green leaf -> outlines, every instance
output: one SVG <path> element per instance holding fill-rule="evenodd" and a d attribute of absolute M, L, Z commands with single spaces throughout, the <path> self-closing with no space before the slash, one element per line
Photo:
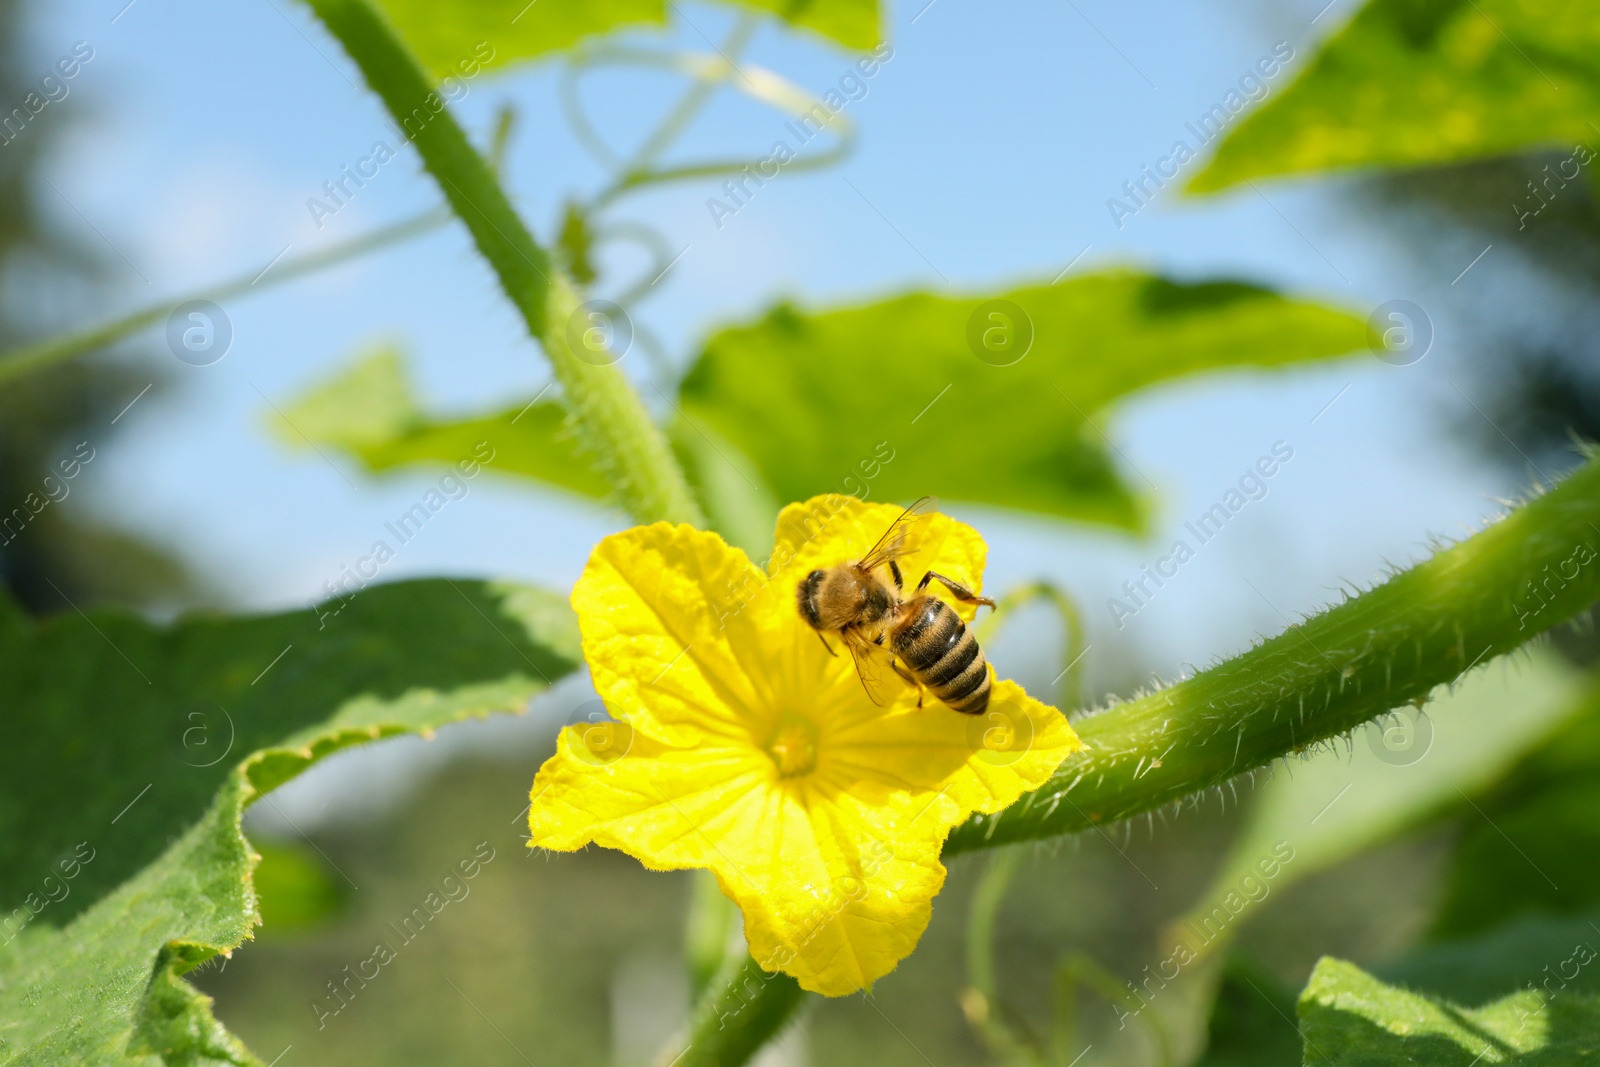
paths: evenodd
<path fill-rule="evenodd" d="M 1516 762 L 1575 719 L 1589 714 L 1597 691 L 1552 650 L 1536 648 L 1514 668 L 1471 676 L 1423 712 L 1409 706 L 1352 734 L 1348 743 L 1293 765 L 1259 788 L 1248 812 L 1246 826 L 1177 932 L 1199 950 L 1228 940 L 1252 907 L 1293 883 L 1442 815 L 1469 807 L 1467 799 L 1498 781 Z"/>
<path fill-rule="evenodd" d="M 523 0 L 460 0 L 445 4 L 421 0 L 379 0 L 379 4 L 431 76 L 460 78 L 479 67 L 491 69 L 538 58 L 569 48 L 585 37 L 602 35 L 625 27 L 665 25 L 666 0 L 542 0 L 533 4 Z"/>
<path fill-rule="evenodd" d="M 239 829 L 243 808 L 326 755 L 352 744 L 525 706 L 529 698 L 574 669 L 579 659 L 575 622 L 561 598 L 527 587 L 469 581 L 429 580 L 368 587 L 318 609 L 247 618 L 189 618 L 163 628 L 121 612 L 66 613 L 36 625 L 0 604 L 0 689 L 20 728 L 0 748 L 0 1031 L 0 1060 L 33 1063 L 110 1063 L 162 1054 L 168 1063 L 255 1062 L 210 1016 L 208 1002 L 180 978 L 185 972 L 241 944 L 258 921 L 252 850 Z"/>
<path fill-rule="evenodd" d="M 1102 433 L 1109 408 L 1129 394 L 1161 382 L 1229 368 L 1275 368 L 1335 357 L 1365 347 L 1364 325 L 1347 313 L 1238 283 L 1181 284 L 1142 274 L 1121 271 L 1075 277 L 1059 284 L 1018 289 L 992 297 L 949 297 L 919 292 L 860 307 L 810 313 L 782 305 L 754 324 L 726 329 L 712 338 L 682 385 L 682 404 L 692 421 L 720 435 L 753 461 L 781 500 L 801 500 L 826 491 L 905 501 L 931 492 L 945 499 L 989 504 L 1137 530 L 1144 528 L 1146 486 L 1130 488 Z"/>
<path fill-rule="evenodd" d="M 514 0 L 463 0 L 445 5 L 424 0 L 379 0 L 380 5 L 432 77 L 474 77 L 478 69 L 491 69 L 540 58 L 569 48 L 584 39 L 628 28 L 665 25 L 666 0 Z M 871 50 L 880 40 L 880 17 L 876 0 L 732 0 L 739 6 L 776 15 L 793 25 L 812 30 L 850 49 Z"/>
<path fill-rule="evenodd" d="M 1253 111 L 1228 133 L 1209 165 L 1192 180 L 1190 192 L 1212 191 L 1254 178 L 1358 167 L 1409 167 L 1437 165 L 1543 148 L 1567 149 L 1600 143 L 1600 133 L 1589 123 L 1600 111 L 1600 23 L 1588 5 L 1570 0 L 1371 0 L 1344 29 L 1331 38 L 1301 77 Z"/>
<path fill-rule="evenodd" d="M 606 499 L 610 488 L 580 453 L 567 427 L 564 407 L 553 399 L 534 399 L 497 412 L 458 419 L 431 417 L 421 410 L 406 375 L 403 355 L 393 346 L 379 346 L 359 355 L 349 368 L 338 373 L 268 418 L 281 441 L 295 447 L 333 445 L 351 452 L 369 471 L 381 471 L 418 464 L 451 466 L 479 460 L 497 472 L 527 477 L 589 498 Z"/>
<path fill-rule="evenodd" d="M 1298 1063 L 1301 1045 L 1296 1019 L 1296 999 L 1294 993 L 1265 971 L 1243 959 L 1231 958 L 1224 967 L 1208 1021 L 1206 1049 L 1194 1067 L 1287 1067 Z"/>
<path fill-rule="evenodd" d="M 872 50 L 882 38 L 879 6 L 876 0 L 733 0 L 741 6 L 777 15 L 794 25 L 812 30 L 849 48 L 861 50 Z"/>
<path fill-rule="evenodd" d="M 1518 765 L 1505 781 L 1475 796 L 1476 810 L 1465 813 L 1462 834 L 1447 877 L 1444 897 L 1430 934 L 1436 937 L 1452 937 L 1496 927 L 1510 916 L 1529 911 L 1568 914 L 1592 908 L 1600 901 L 1600 705 L 1600 695 L 1594 695 L 1571 723 Z"/>
<path fill-rule="evenodd" d="M 1319 962 L 1298 1004 L 1306 1065 L 1336 1064 L 1340 1067 L 1360 1067 L 1406 1063 L 1451 1067 L 1506 1063 L 1553 1065 L 1592 1061 L 1600 1047 L 1600 997 L 1572 994 L 1550 997 L 1535 989 L 1524 989 L 1474 1009 L 1444 999 L 1388 985 L 1351 963 L 1326 957 Z"/>

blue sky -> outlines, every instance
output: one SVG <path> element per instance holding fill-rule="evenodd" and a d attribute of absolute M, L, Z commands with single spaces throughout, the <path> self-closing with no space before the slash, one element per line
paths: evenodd
<path fill-rule="evenodd" d="M 1051 278 L 1080 255 L 1075 270 L 1131 264 L 1189 280 L 1228 275 L 1358 309 L 1439 291 L 1450 279 L 1417 277 L 1331 182 L 1281 183 L 1209 200 L 1183 201 L 1169 192 L 1117 228 L 1106 205 L 1282 40 L 1296 55 L 1267 88 L 1278 93 L 1353 8 L 1352 2 L 1179 4 L 914 2 L 889 11 L 894 54 L 847 112 L 861 130 L 857 154 L 833 171 L 783 174 L 719 230 L 706 206 L 716 182 L 686 182 L 631 199 L 616 217 L 649 220 L 686 253 L 638 315 L 681 363 L 714 325 L 755 315 L 780 297 L 817 307 L 925 287 L 980 292 Z M 958 507 L 992 542 L 991 590 L 1047 575 L 1076 593 L 1103 648 L 1120 647 L 1166 677 L 1230 651 L 1331 599 L 1342 578 L 1365 585 L 1389 562 L 1416 559 L 1430 534 L 1465 535 L 1521 487 L 1502 471 L 1471 465 L 1445 437 L 1438 412 L 1465 371 L 1451 320 L 1436 317 L 1437 342 L 1422 363 L 1398 369 L 1369 357 L 1288 376 L 1221 378 L 1155 390 L 1122 409 L 1106 428 L 1129 463 L 1159 486 L 1162 518 L 1149 542 Z M 105 316 L 331 246 L 440 202 L 408 148 L 319 229 L 305 202 L 388 133 L 381 111 L 330 37 L 294 2 L 93 1 L 58 3 L 36 13 L 27 37 L 40 71 L 82 39 L 96 50 L 64 99 L 35 120 L 61 124 L 40 198 L 60 227 L 103 251 L 112 282 Z M 167 372 L 172 388 L 141 399 L 119 423 L 70 502 L 184 549 L 242 607 L 303 605 L 434 480 L 426 471 L 369 480 L 346 458 L 285 450 L 267 431 L 266 415 L 375 340 L 395 340 L 410 350 L 421 393 L 435 408 L 467 410 L 534 394 L 546 383 L 542 359 L 458 226 L 380 255 L 226 304 L 236 337 L 226 359 L 206 368 L 175 363 L 155 330 L 118 350 L 120 358 Z M 595 539 L 625 523 L 620 514 L 486 476 L 399 553 L 384 577 L 447 573 L 513 577 L 569 588 Z M 557 68 L 551 63 L 473 79 L 458 113 L 480 141 L 502 100 L 520 111 L 508 179 L 525 218 L 547 239 L 567 195 L 598 188 L 605 176 L 567 131 L 556 104 Z M 1104 602 L 1278 440 L 1295 451 L 1270 488 L 1120 632 Z M 588 111 L 614 145 L 639 137 L 671 94 L 663 77 L 601 71 L 583 82 Z M 784 117 L 728 94 L 708 109 L 671 158 L 766 152 Z M 747 57 L 818 93 L 835 83 L 854 58 L 816 38 L 765 26 Z M 686 3 L 661 39 L 698 51 L 727 32 L 729 9 Z M 1492 258 L 1460 284 L 1489 284 Z"/>

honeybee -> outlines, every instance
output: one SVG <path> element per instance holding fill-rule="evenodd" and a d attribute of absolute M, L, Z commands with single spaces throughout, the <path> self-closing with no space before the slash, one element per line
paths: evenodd
<path fill-rule="evenodd" d="M 830 654 L 837 655 L 827 639 L 829 632 L 838 636 L 851 653 L 858 674 L 871 700 L 883 707 L 897 694 L 888 672 L 919 691 L 919 708 L 926 690 L 956 712 L 975 715 L 987 710 L 991 686 L 986 660 L 976 640 L 954 608 L 925 590 L 937 580 L 959 601 L 993 607 L 995 602 L 930 569 L 919 581 L 910 600 L 904 597 L 904 580 L 897 561 L 908 553 L 908 535 L 938 507 L 933 497 L 924 497 L 901 514 L 872 549 L 860 560 L 810 572 L 797 586 L 799 614 L 817 633 Z"/>

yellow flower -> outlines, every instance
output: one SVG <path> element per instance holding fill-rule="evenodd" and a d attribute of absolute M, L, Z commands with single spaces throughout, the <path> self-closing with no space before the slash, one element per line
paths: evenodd
<path fill-rule="evenodd" d="M 987 713 L 962 716 L 929 697 L 920 710 L 910 687 L 887 709 L 872 704 L 845 653 L 832 658 L 796 610 L 796 586 L 808 571 L 862 558 L 900 513 L 897 507 L 832 495 L 785 508 L 779 519 L 770 577 L 715 534 L 661 523 L 609 536 L 597 546 L 573 592 L 586 657 L 599 695 L 617 721 L 568 727 L 532 785 L 531 845 L 568 852 L 592 843 L 625 851 L 651 869 L 709 868 L 741 909 L 751 953 L 765 969 L 789 972 L 807 989 L 828 995 L 851 994 L 887 973 L 912 951 L 931 917 L 931 902 L 946 878 L 939 851 L 950 829 L 973 812 L 995 812 L 1042 783 L 1080 743 L 1063 716 L 1008 681 L 995 681 Z M 909 583 L 931 568 L 976 590 L 981 583 L 986 547 L 976 531 L 941 514 L 923 520 L 901 565 Z M 970 623 L 972 607 L 952 605 Z"/>

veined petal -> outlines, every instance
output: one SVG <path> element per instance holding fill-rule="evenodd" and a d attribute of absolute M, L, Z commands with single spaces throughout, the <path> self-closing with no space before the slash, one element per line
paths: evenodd
<path fill-rule="evenodd" d="M 574 589 L 571 600 L 578 615 L 584 653 L 596 690 L 612 714 L 662 742 L 687 745 L 710 739 L 749 738 L 750 730 L 768 721 L 774 703 L 761 662 L 767 653 L 756 613 L 745 609 L 750 598 L 763 594 L 768 579 L 746 556 L 713 533 L 661 523 L 609 535 L 597 546 Z"/>
<path fill-rule="evenodd" d="M 771 762 L 758 750 L 748 746 L 702 744 L 692 747 L 670 747 L 634 729 L 625 749 L 595 750 L 586 745 L 581 727 L 567 727 L 559 736 L 557 752 L 541 769 L 532 788 L 529 822 L 533 845 L 559 851 L 572 851 L 593 843 L 625 851 L 649 867 L 657 870 L 708 867 L 727 824 L 747 819 L 775 776 Z"/>
<path fill-rule="evenodd" d="M 833 724 L 826 746 L 827 761 L 819 766 L 819 773 L 864 800 L 900 792 L 918 793 L 938 802 L 918 824 L 921 828 L 933 827 L 939 845 L 952 827 L 975 812 L 991 813 L 1002 809 L 1043 784 L 1066 757 L 1083 748 L 1082 743 L 1060 712 L 1031 697 L 1014 681 L 994 680 L 988 709 L 982 715 L 960 715 L 934 703 L 919 709 L 904 702 L 873 715 L 857 706 Z"/>

